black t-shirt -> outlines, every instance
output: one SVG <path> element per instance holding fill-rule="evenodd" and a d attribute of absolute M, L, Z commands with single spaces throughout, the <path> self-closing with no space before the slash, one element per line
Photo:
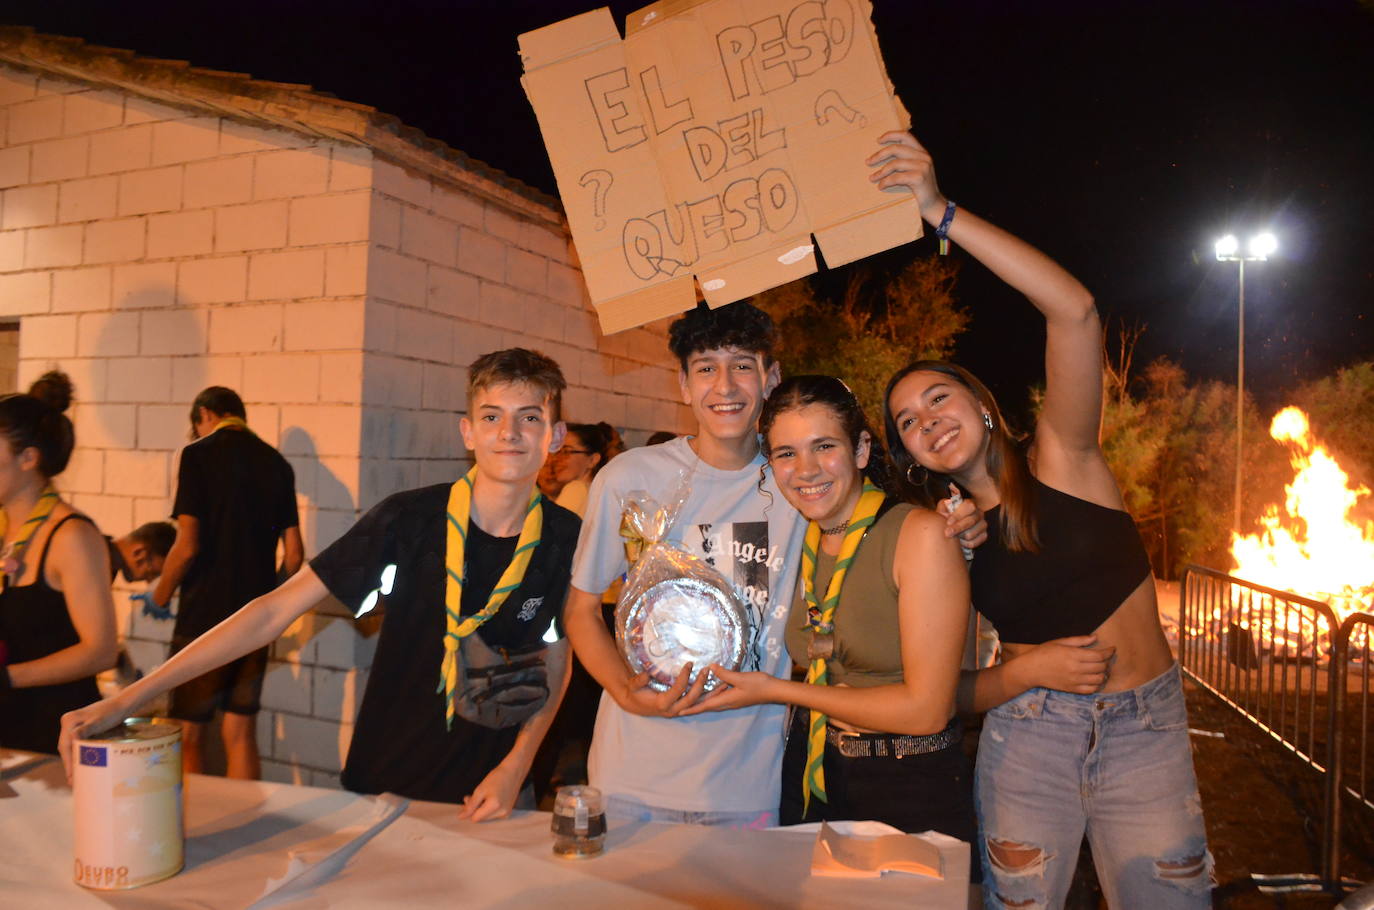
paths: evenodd
<path fill-rule="evenodd" d="M 299 525 L 292 467 L 276 450 L 249 431 L 225 427 L 187 446 L 182 452 L 173 517 L 190 514 L 199 520 L 198 550 L 181 584 L 181 594 L 174 632 L 179 637 L 193 637 L 204 633 L 251 600 L 276 587 L 276 543 L 285 529 Z"/>
<path fill-rule="evenodd" d="M 438 692 L 446 626 L 445 595 L 446 508 L 451 484 L 442 484 L 395 494 L 377 505 L 348 532 L 310 562 L 313 570 L 335 597 L 355 611 L 381 586 L 385 568 L 395 566 L 391 590 L 383 596 L 385 617 L 342 777 L 343 786 L 360 793 L 393 792 L 411 798 L 459 804 L 510 751 L 520 726 L 496 729 L 473 725 L 455 715 L 451 730 L 445 727 L 444 697 Z M 541 539 L 521 584 L 477 633 L 488 646 L 514 654 L 538 650 L 564 603 L 580 522 L 574 514 L 544 499 Z M 480 611 L 512 557 L 518 537 L 495 538 L 470 524 L 465 553 L 467 564 L 460 614 L 469 615 Z"/>

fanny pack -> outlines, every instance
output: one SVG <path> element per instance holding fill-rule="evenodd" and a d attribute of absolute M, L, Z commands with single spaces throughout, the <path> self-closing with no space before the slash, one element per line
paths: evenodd
<path fill-rule="evenodd" d="M 483 641 L 479 633 L 475 632 L 461 639 L 459 654 L 460 674 L 454 698 L 455 713 L 470 723 L 489 728 L 500 729 L 520 724 L 539 711 L 547 701 L 549 690 L 546 663 L 547 647 L 514 655 L 493 649 Z"/>

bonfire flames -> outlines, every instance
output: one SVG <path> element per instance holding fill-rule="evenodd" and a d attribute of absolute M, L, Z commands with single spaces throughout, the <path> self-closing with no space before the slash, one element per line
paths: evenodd
<path fill-rule="evenodd" d="M 1356 611 L 1374 612 L 1374 521 L 1359 525 L 1350 514 L 1360 500 L 1372 494 L 1364 485 L 1350 486 L 1350 478 L 1328 451 L 1313 438 L 1306 415 L 1295 406 L 1280 410 L 1271 423 L 1270 436 L 1289 447 L 1295 478 L 1287 487 L 1284 506 L 1270 505 L 1260 520 L 1262 531 L 1253 535 L 1233 534 L 1231 552 L 1236 565 L 1231 574 L 1249 582 L 1293 593 L 1329 604 L 1340 619 Z M 1268 640 L 1270 630 L 1261 630 L 1262 638 Z"/>

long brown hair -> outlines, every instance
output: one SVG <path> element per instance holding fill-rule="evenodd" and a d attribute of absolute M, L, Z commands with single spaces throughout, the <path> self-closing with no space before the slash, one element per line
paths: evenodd
<path fill-rule="evenodd" d="M 935 372 L 950 378 L 969 391 L 990 417 L 992 424 L 986 458 L 986 467 L 999 492 L 1001 507 L 999 527 L 1002 543 L 1010 551 L 1037 551 L 1039 547 L 1035 502 L 1035 488 L 1026 458 L 1024 437 L 1015 433 L 1005 420 L 992 394 L 983 383 L 967 370 L 955 364 L 938 360 L 920 360 L 907 365 L 890 378 L 884 397 L 884 421 L 890 456 L 896 468 L 894 474 L 909 488 L 916 499 L 930 507 L 947 496 L 951 477 L 931 471 L 917 464 L 904 445 L 891 408 L 891 397 L 896 384 L 915 372 Z"/>

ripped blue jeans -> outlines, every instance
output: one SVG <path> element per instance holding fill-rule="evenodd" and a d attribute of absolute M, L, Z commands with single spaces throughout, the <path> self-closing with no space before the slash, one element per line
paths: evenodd
<path fill-rule="evenodd" d="M 987 713 L 980 739 L 976 771 L 976 795 L 984 873 L 984 904 L 989 908 L 1062 908 L 1074 873 L 1082 838 L 1087 835 L 1103 892 L 1113 910 L 1211 907 L 1212 868 L 1192 761 L 1184 697 L 1177 666 L 1133 690 L 1081 696 L 1037 687 Z"/>

